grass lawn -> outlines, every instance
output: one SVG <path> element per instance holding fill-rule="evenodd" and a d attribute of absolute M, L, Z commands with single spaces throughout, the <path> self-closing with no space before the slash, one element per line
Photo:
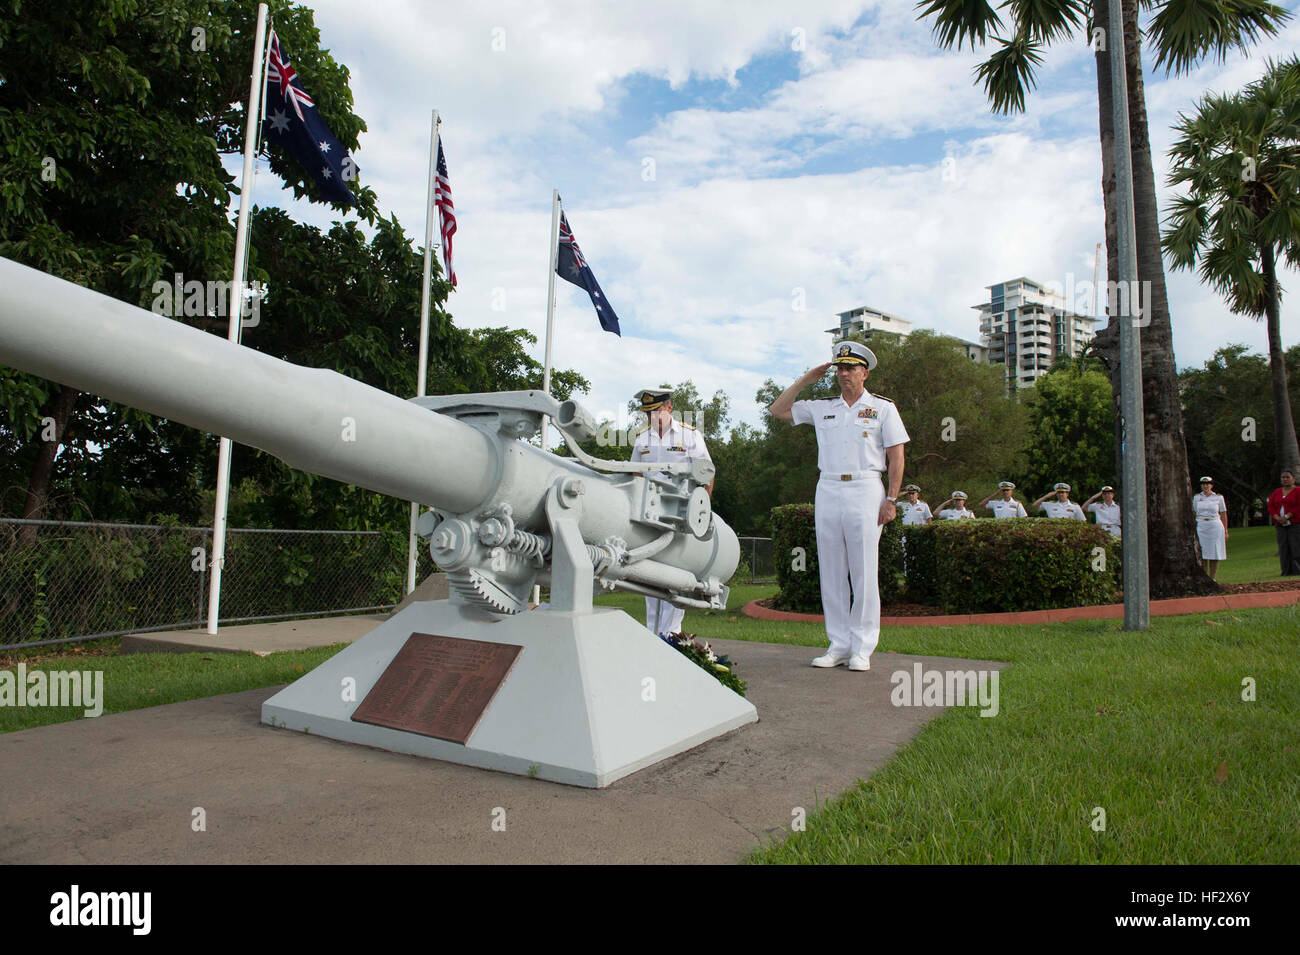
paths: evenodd
<path fill-rule="evenodd" d="M 1220 563 L 1216 580 L 1225 583 L 1238 583 L 1281 579 L 1275 532 L 1272 527 L 1253 527 L 1249 528 L 1229 527 L 1226 545 L 1227 559 Z"/>
<path fill-rule="evenodd" d="M 1300 862 L 1300 686 L 1296 678 L 1300 609 L 1290 608 L 1157 618 L 1146 633 L 1125 633 L 1117 621 L 1088 621 L 1047 626 L 895 628 L 885 632 L 881 650 L 1012 661 L 1000 678 L 1000 713 L 983 719 L 974 708 L 955 708 L 936 720 L 879 772 L 809 816 L 806 830 L 751 856 L 756 863 L 1034 863 L 1219 864 Z M 1255 680 L 1255 702 L 1242 701 L 1244 678 Z M 1105 831 L 1092 829 L 1097 806 L 1105 811 Z"/>
<path fill-rule="evenodd" d="M 292 682 L 342 649 L 346 644 L 259 656 L 251 653 L 115 654 L 121 639 L 116 638 L 72 647 L 47 647 L 36 650 L 0 652 L 0 669 L 15 670 L 19 662 L 25 663 L 28 674 L 34 670 L 103 670 L 103 714 L 107 714 Z M 82 708 L 0 706 L 0 732 L 7 732 L 84 717 Z"/>
<path fill-rule="evenodd" d="M 750 856 L 754 863 L 1300 863 L 1300 607 L 1157 618 L 1146 633 L 1125 633 L 1119 621 L 1083 621 L 1055 625 L 888 628 L 874 659 L 888 667 L 888 652 L 1010 661 L 1000 678 L 1000 713 L 983 719 L 975 708 L 955 708 L 932 722 L 878 773 L 808 816 L 807 829 Z M 742 615 L 688 611 L 684 629 L 714 638 L 826 646 L 821 624 L 752 621 Z M 1264 528 L 1233 532 L 1245 564 L 1272 561 L 1273 531 Z M 643 617 L 641 599 L 611 595 L 598 601 Z M 733 588 L 731 608 L 774 591 L 774 587 Z M 1242 701 L 1243 680 L 1254 679 L 1256 700 Z M 1105 809 L 1105 831 L 1093 830 L 1096 807 Z"/>
<path fill-rule="evenodd" d="M 1300 607 L 1156 618 L 1146 633 L 1125 633 L 1117 620 L 1048 625 L 887 628 L 875 659 L 888 668 L 888 651 L 1012 662 L 1000 675 L 1000 714 L 982 719 L 975 708 L 954 708 L 937 719 L 872 777 L 809 814 L 806 829 L 751 855 L 754 863 L 1300 863 L 1300 680 L 1296 679 L 1300 637 Z M 340 646 L 259 657 L 244 654 L 112 655 L 112 640 L 99 647 L 6 653 L 0 665 L 11 670 L 20 659 L 31 669 L 104 669 L 106 713 L 289 682 L 339 650 Z M 773 593 L 771 585 L 735 586 L 727 612 L 687 611 L 686 629 L 706 637 L 824 647 L 820 624 L 754 621 L 738 612 L 746 601 Z M 0 731 L 77 718 L 78 711 L 0 707 Z M 644 619 L 640 597 L 609 594 L 596 601 Z M 1268 555 L 1249 556 L 1252 533 L 1242 532 L 1242 563 Z M 1242 701 L 1244 678 L 1254 680 L 1256 700 Z M 1105 830 L 1093 830 L 1097 807 L 1105 810 Z"/>

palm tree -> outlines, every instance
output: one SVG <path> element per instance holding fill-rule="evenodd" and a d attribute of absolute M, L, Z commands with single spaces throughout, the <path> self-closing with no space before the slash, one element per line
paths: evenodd
<path fill-rule="evenodd" d="M 998 7 L 1009 15 L 1007 25 L 987 0 L 924 0 L 916 5 L 922 19 L 933 16 L 935 37 L 942 47 L 995 43 L 998 47 L 976 70 L 995 113 L 1023 112 L 1026 92 L 1032 89 L 1046 46 L 1070 39 L 1092 42 L 1096 53 L 1103 192 L 1109 282 L 1119 282 L 1110 57 L 1105 40 L 1111 2 L 1122 2 L 1139 281 L 1151 292 L 1143 303 L 1142 366 L 1145 435 L 1150 589 L 1153 597 L 1217 592 L 1219 588 L 1200 570 L 1195 557 L 1194 531 L 1188 519 L 1191 495 L 1162 256 L 1141 60 L 1139 8 L 1155 9 L 1145 32 L 1156 51 L 1156 64 L 1173 73 L 1184 73 L 1208 55 L 1222 61 L 1230 50 L 1246 48 L 1262 35 L 1272 35 L 1291 16 L 1278 5 L 1260 0 L 1006 0 Z M 1117 422 L 1120 410 L 1119 317 L 1112 313 L 1107 327 L 1097 334 L 1094 350 L 1111 372 Z"/>
<path fill-rule="evenodd" d="M 1201 279 L 1226 297 L 1232 312 L 1266 319 L 1274 415 L 1274 475 L 1284 468 L 1300 470 L 1300 461 L 1280 334 L 1280 289 L 1275 271 L 1279 250 L 1291 266 L 1300 265 L 1300 59 L 1294 58 L 1270 65 L 1265 75 L 1238 95 L 1208 95 L 1199 102 L 1194 116 L 1181 115 L 1175 129 L 1182 135 L 1169 152 L 1178 164 L 1169 177 L 1170 185 L 1188 184 L 1189 193 L 1176 199 L 1164 237 L 1164 247 L 1174 268 L 1190 269 L 1198 263 Z"/>

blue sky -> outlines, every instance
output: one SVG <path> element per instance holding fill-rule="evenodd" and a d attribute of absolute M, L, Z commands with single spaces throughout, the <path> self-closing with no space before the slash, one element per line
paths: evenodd
<path fill-rule="evenodd" d="M 486 2 L 473 5 L 393 0 L 369 10 L 342 0 L 318 0 L 312 5 L 324 46 L 351 69 L 356 110 L 370 125 L 357 156 L 363 176 L 413 237 L 423 236 L 429 110 L 439 108 L 459 220 L 455 249 L 460 286 L 447 307 L 461 326 L 511 325 L 544 335 L 551 189 L 559 188 L 575 235 L 624 325 L 623 339 L 601 332 L 584 292 L 557 282 L 555 365 L 578 369 L 593 382 L 588 407 L 613 416 L 639 387 L 691 378 L 702 393 L 728 392 L 735 421 L 757 422 L 754 391 L 768 377 L 785 382 L 826 358 L 835 312 L 867 304 L 961 338 L 978 338 L 976 304 L 989 284 L 1024 274 L 1046 283 L 1091 280 L 1095 244 L 1103 240 L 1095 75 L 1091 50 L 1080 40 L 1051 48 L 1024 115 L 993 117 L 971 73 L 979 54 L 939 51 L 908 0 L 822 0 L 795 5 L 784 2 Z M 1262 73 L 1264 60 L 1300 49 L 1300 27 L 1293 23 L 1254 50 L 1173 78 L 1148 72 L 1148 107 L 1159 182 L 1174 119 L 1208 89 L 1235 90 Z M 1170 275 L 1178 365 L 1199 364 L 1229 340 L 1265 350 L 1263 326 L 1234 316 L 1190 275 Z M 326 225 L 339 214 L 293 200 L 263 171 L 256 186 L 257 202 L 285 204 L 300 219 Z M 1283 311 L 1284 344 L 1297 342 L 1289 299 Z"/>

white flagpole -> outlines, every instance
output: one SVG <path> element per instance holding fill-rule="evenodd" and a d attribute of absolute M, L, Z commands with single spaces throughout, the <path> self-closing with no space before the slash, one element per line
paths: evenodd
<path fill-rule="evenodd" d="M 228 341 L 239 343 L 245 284 L 247 244 L 254 172 L 255 151 L 264 82 L 263 78 L 266 26 L 268 11 L 267 3 L 258 3 L 253 65 L 251 74 L 241 181 L 241 193 L 236 235 L 232 286 L 228 298 L 229 310 Z M 219 446 L 219 460 L 213 524 L 213 546 L 207 618 L 207 634 L 218 633 L 221 578 L 225 553 L 226 522 L 231 464 L 232 441 L 222 436 Z"/>
<path fill-rule="evenodd" d="M 553 192 L 553 199 L 548 278 L 548 294 L 543 384 L 543 390 L 546 395 L 550 395 L 552 340 L 556 269 L 557 265 L 560 213 L 560 197 L 557 188 Z M 549 435 L 549 416 L 543 414 L 541 430 L 541 448 L 546 451 Z M 532 603 L 536 605 L 540 602 L 540 586 L 534 585 Z"/>
<path fill-rule="evenodd" d="M 550 391 L 552 348 L 552 336 L 555 290 L 555 282 L 558 253 L 560 210 L 560 197 L 557 188 L 553 193 L 553 201 L 548 280 L 548 295 L 543 383 L 543 390 L 549 397 Z M 549 425 L 549 416 L 543 416 L 541 435 L 543 451 L 547 448 Z"/>
<path fill-rule="evenodd" d="M 434 109 L 432 116 L 425 227 L 420 337 L 418 365 L 417 398 L 425 395 L 427 383 L 427 357 L 430 314 L 431 274 L 433 251 L 433 224 L 436 213 L 434 200 L 436 185 L 438 145 L 439 141 L 439 111 Z M 416 588 L 417 560 L 417 544 L 416 529 L 419 512 L 419 502 L 411 502 L 406 593 L 410 593 Z"/>

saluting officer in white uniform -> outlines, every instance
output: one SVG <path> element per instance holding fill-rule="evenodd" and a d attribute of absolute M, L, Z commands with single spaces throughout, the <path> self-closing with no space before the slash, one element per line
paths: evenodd
<path fill-rule="evenodd" d="M 1084 502 L 1083 509 L 1094 514 L 1096 523 L 1105 529 L 1114 537 L 1121 537 L 1121 512 L 1120 505 L 1114 501 L 1114 488 L 1105 485 L 1102 489 Z M 1095 502 L 1098 497 L 1102 498 L 1102 502 Z"/>
<path fill-rule="evenodd" d="M 672 417 L 671 391 L 661 389 L 644 389 L 635 396 L 640 403 L 640 410 L 647 413 L 649 426 L 635 437 L 632 449 L 632 461 L 645 464 L 691 462 L 700 459 L 711 460 L 703 437 L 695 428 Z M 646 596 L 647 628 L 658 635 L 680 633 L 685 611 L 666 600 Z M 715 483 L 711 481 L 706 490 L 711 494 Z M 647 467 L 646 471 L 654 471 L 654 467 Z"/>
<path fill-rule="evenodd" d="M 1223 496 L 1214 492 L 1213 479 L 1207 475 L 1200 479 L 1201 491 L 1192 497 L 1192 505 L 1196 518 L 1196 528 L 1205 572 L 1212 580 L 1216 578 L 1218 563 L 1226 558 L 1226 541 L 1228 534 L 1226 504 Z"/>
<path fill-rule="evenodd" d="M 931 522 L 933 516 L 928 504 L 919 500 L 920 488 L 914 484 L 908 484 L 903 488 L 905 499 L 898 504 L 898 508 L 902 515 L 902 524 L 907 525 L 923 525 Z"/>
<path fill-rule="evenodd" d="M 1062 482 L 1054 485 L 1053 491 L 1034 502 L 1034 506 L 1040 511 L 1044 511 L 1049 518 L 1056 518 L 1073 519 L 1086 522 L 1086 518 L 1081 508 L 1076 503 L 1069 501 L 1070 486 Z M 1047 500 L 1052 494 L 1056 494 L 1056 500 L 1052 501 Z"/>
<path fill-rule="evenodd" d="M 1015 484 L 1009 481 L 1003 481 L 999 483 L 999 498 L 995 501 L 992 493 L 982 501 L 979 506 L 992 510 L 995 519 L 1004 518 L 1024 518 L 1028 516 L 1023 504 L 1014 497 Z"/>
<path fill-rule="evenodd" d="M 878 580 L 878 548 L 882 525 L 894 519 L 904 464 L 904 443 L 910 440 L 894 402 L 865 391 L 866 379 L 877 364 L 876 355 L 858 342 L 844 342 L 832 347 L 832 362 L 810 370 L 774 402 L 769 411 L 779 419 L 816 427 L 820 475 L 815 498 L 815 516 L 822 603 L 830 646 L 827 653 L 811 661 L 816 667 L 833 667 L 848 663 L 849 670 L 870 670 L 870 656 L 879 641 L 880 607 Z M 841 396 L 814 400 L 795 400 L 802 390 L 820 379 L 833 363 Z M 886 495 L 881 474 L 889 473 L 889 491 Z"/>
<path fill-rule="evenodd" d="M 949 499 L 941 505 L 937 515 L 938 520 L 972 519 L 976 517 L 975 513 L 965 506 L 967 498 L 965 492 L 959 490 L 953 492 Z M 949 504 L 954 504 L 954 507 L 945 507 Z"/>

